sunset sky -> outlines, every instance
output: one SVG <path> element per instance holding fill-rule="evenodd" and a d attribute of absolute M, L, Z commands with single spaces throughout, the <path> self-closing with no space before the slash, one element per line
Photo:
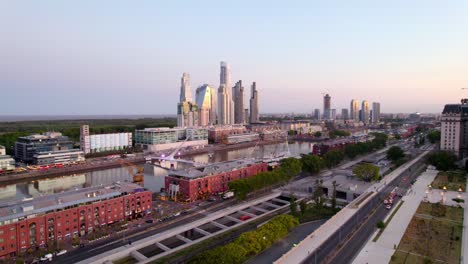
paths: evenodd
<path fill-rule="evenodd" d="M 311 112 L 315 108 L 322 108 L 322 93 L 327 92 L 332 96 L 332 108 L 348 107 L 351 99 L 381 102 L 381 112 L 440 112 L 444 103 L 457 103 L 462 96 L 468 97 L 468 91 L 459 89 L 468 86 L 468 1 L 251 1 L 34 1 L 6 0 L 0 3 L 0 115 L 31 114 L 175 114 L 182 72 L 190 72 L 193 95 L 196 87 L 205 83 L 219 87 L 219 62 L 223 60 L 230 63 L 232 84 L 242 79 L 248 95 L 251 81 L 256 81 L 260 93 L 260 113 L 283 112 Z"/>

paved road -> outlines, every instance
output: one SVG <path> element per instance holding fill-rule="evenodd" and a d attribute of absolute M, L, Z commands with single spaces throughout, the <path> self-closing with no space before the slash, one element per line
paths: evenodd
<path fill-rule="evenodd" d="M 333 258 L 328 262 L 331 263 L 344 264 L 351 263 L 366 243 L 367 240 L 371 238 L 371 236 L 375 231 L 377 222 L 382 221 L 386 217 L 390 210 L 385 209 L 383 202 L 377 206 L 377 207 L 373 214 L 366 219 L 366 220 L 348 241 L 344 243 L 342 247 L 336 251 Z M 399 190 L 404 192 L 411 187 L 411 182 L 418 177 L 420 173 L 415 174 L 410 176 L 406 175 L 402 177 L 400 181 L 396 186 L 398 186 Z M 395 206 L 401 198 L 399 197 L 395 199 Z M 394 187 L 386 187 L 387 190 Z"/>
<path fill-rule="evenodd" d="M 173 228 L 184 225 L 205 216 L 204 214 L 221 210 L 226 207 L 235 203 L 236 203 L 236 200 L 229 200 L 220 202 L 214 205 L 210 204 L 206 206 L 202 206 L 197 209 L 197 211 L 189 215 L 179 217 L 170 222 L 156 223 L 150 228 L 144 227 L 137 231 L 133 234 L 124 236 L 124 234 L 120 234 L 117 238 L 104 239 L 101 241 L 96 241 L 89 244 L 82 248 L 77 249 L 67 254 L 52 259 L 54 263 L 75 263 L 89 258 L 103 253 L 124 245 L 128 243 L 128 240 L 135 241 L 148 237 L 167 230 Z"/>
<path fill-rule="evenodd" d="M 314 231 L 324 223 L 328 220 L 324 219 L 303 224 L 295 228 L 290 234 L 280 241 L 274 244 L 268 249 L 264 251 L 255 257 L 250 259 L 246 264 L 269 264 L 275 261 L 288 251 L 290 250 L 294 243 L 298 243 L 304 239 L 308 235 Z"/>

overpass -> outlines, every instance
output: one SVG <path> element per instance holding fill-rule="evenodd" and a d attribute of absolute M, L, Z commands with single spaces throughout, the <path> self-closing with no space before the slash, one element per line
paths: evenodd
<path fill-rule="evenodd" d="M 185 225 L 173 228 L 146 238 L 134 242 L 130 245 L 125 245 L 104 253 L 79 262 L 79 264 L 96 264 L 109 263 L 123 259 L 127 260 L 131 260 L 131 263 L 151 263 L 158 259 L 217 235 L 268 215 L 282 212 L 289 209 L 289 202 L 287 198 L 281 196 L 281 192 L 275 192 L 258 199 L 246 202 L 236 206 L 232 206 L 220 211 L 209 214 L 202 218 Z"/>

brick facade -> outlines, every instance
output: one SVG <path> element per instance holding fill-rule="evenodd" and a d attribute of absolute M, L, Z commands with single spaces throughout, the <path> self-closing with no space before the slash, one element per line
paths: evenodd
<path fill-rule="evenodd" d="M 269 169 L 267 163 L 258 163 L 246 167 L 231 171 L 203 177 L 191 179 L 187 178 L 181 178 L 169 176 L 165 176 L 165 187 L 168 191 L 170 183 L 171 184 L 179 185 L 179 194 L 182 200 L 193 201 L 203 198 L 210 194 L 215 194 L 227 191 L 228 189 L 228 182 L 239 179 L 251 177 L 261 172 L 265 172 Z"/>
<path fill-rule="evenodd" d="M 15 223 L 0 226 L 0 257 L 9 255 L 13 255 L 19 251 L 23 251 L 29 248 L 34 248 L 38 246 L 45 245 L 48 241 L 57 239 L 61 240 L 67 237 L 80 236 L 90 232 L 97 227 L 132 218 L 143 215 L 152 209 L 152 193 L 149 191 L 143 191 L 105 200 L 98 201 L 88 204 L 80 204 L 70 208 L 65 208 L 39 216 L 32 217 L 31 215 Z"/>

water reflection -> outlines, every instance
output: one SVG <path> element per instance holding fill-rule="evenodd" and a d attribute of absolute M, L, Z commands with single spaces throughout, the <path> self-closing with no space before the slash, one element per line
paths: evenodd
<path fill-rule="evenodd" d="M 0 201 L 2 202 L 57 193 L 77 188 L 83 188 L 93 186 L 102 186 L 109 185 L 116 182 L 132 181 L 133 177 L 127 169 L 123 168 L 114 168 L 85 173 L 24 182 L 0 187 Z M 285 153 L 288 149 L 293 157 L 302 153 L 310 153 L 314 144 L 297 142 L 291 144 L 282 143 L 271 145 L 252 147 L 236 150 L 219 150 L 212 153 L 198 154 L 184 158 L 193 160 L 200 163 L 210 163 L 245 158 L 267 158 Z M 167 170 L 148 164 L 144 164 L 144 186 L 154 192 L 159 192 L 164 186 L 164 178 L 167 174 Z M 187 165 L 179 165 L 184 167 Z"/>

